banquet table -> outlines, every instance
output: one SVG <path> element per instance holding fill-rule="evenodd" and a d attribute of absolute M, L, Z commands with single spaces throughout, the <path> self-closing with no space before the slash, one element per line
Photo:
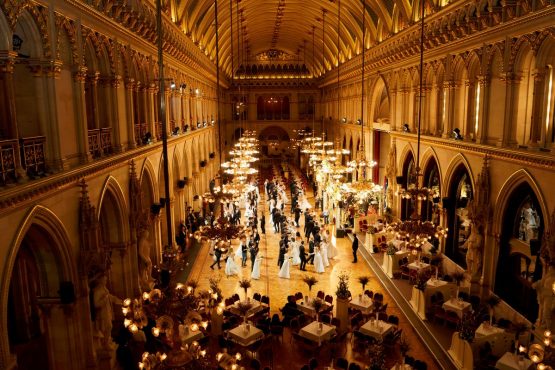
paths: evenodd
<path fill-rule="evenodd" d="M 468 302 L 452 298 L 444 302 L 442 306 L 444 310 L 456 312 L 459 318 L 462 318 L 463 314 L 466 312 L 470 311 L 472 308 L 470 303 Z"/>
<path fill-rule="evenodd" d="M 491 336 L 498 334 L 504 333 L 505 331 L 504 329 L 493 326 L 491 326 L 488 322 L 484 322 L 480 324 L 475 333 L 475 337 L 477 338 Z"/>
<path fill-rule="evenodd" d="M 329 340 L 334 334 L 336 329 L 335 326 L 325 324 L 317 321 L 314 321 L 299 330 L 299 335 L 311 341 L 316 342 L 320 345 L 324 341 Z M 320 324 L 322 328 L 320 330 Z"/>
<path fill-rule="evenodd" d="M 313 299 L 308 299 L 307 301 L 303 300 L 301 300 L 300 304 L 297 304 L 297 308 L 301 311 L 307 315 L 311 317 L 315 317 L 316 313 L 314 307 L 311 303 L 315 300 Z M 330 304 L 322 300 L 323 306 L 320 312 L 324 311 L 329 308 Z"/>
<path fill-rule="evenodd" d="M 247 317 L 249 317 L 255 314 L 261 310 L 263 309 L 261 303 L 253 299 L 251 299 L 247 302 L 252 305 L 252 307 L 247 313 Z M 240 316 L 242 315 L 240 311 L 239 310 L 239 304 L 242 303 L 246 303 L 246 301 L 239 301 L 228 307 L 229 311 L 234 314 Z"/>
<path fill-rule="evenodd" d="M 499 370 L 523 370 L 528 369 L 531 364 L 532 364 L 531 360 L 524 358 L 523 357 L 519 359 L 519 357 L 513 353 L 507 351 L 497 362 L 495 367 Z"/>
<path fill-rule="evenodd" d="M 204 335 L 200 330 L 194 331 L 193 331 L 189 329 L 182 332 L 180 332 L 180 339 L 182 344 L 189 344 L 193 342 L 194 341 L 202 339 Z"/>
<path fill-rule="evenodd" d="M 426 288 L 424 292 L 426 301 L 426 307 L 431 307 L 431 296 L 439 292 L 442 293 L 444 300 L 449 299 L 455 295 L 456 291 L 456 285 L 452 283 L 446 281 L 433 278 L 430 278 L 426 283 Z"/>
<path fill-rule="evenodd" d="M 410 257 L 410 252 L 405 250 L 397 250 L 393 255 L 385 254 L 383 262 L 382 267 L 387 275 L 391 278 L 394 278 L 394 273 L 399 270 L 399 261 L 406 257 Z"/>
<path fill-rule="evenodd" d="M 396 364 L 390 369 L 393 370 L 411 370 L 414 368 L 411 365 L 407 364 Z"/>
<path fill-rule="evenodd" d="M 409 269 L 414 270 L 416 270 L 419 274 L 419 272 L 424 271 L 430 268 L 431 266 L 429 263 L 415 261 L 407 265 Z"/>
<path fill-rule="evenodd" d="M 370 313 L 371 310 L 373 306 L 373 302 L 370 298 L 363 294 L 364 295 L 359 295 L 357 298 L 353 299 L 349 302 L 349 306 L 352 308 L 360 310 L 362 313 L 366 314 Z"/>
<path fill-rule="evenodd" d="M 262 339 L 263 339 L 264 335 L 262 331 L 254 326 L 250 325 L 242 324 L 235 328 L 228 331 L 230 339 L 234 342 L 240 345 L 245 347 L 250 345 Z"/>
<path fill-rule="evenodd" d="M 367 322 L 362 326 L 360 327 L 359 331 L 363 334 L 370 336 L 378 340 L 383 340 L 386 334 L 394 330 L 394 325 L 393 325 L 381 320 L 376 320 L 378 321 L 372 319 Z"/>

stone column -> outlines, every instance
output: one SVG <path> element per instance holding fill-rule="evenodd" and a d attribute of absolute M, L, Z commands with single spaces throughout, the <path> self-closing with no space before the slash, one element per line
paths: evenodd
<path fill-rule="evenodd" d="M 518 100 L 519 85 L 522 79 L 521 76 L 513 72 L 507 72 L 501 76 L 501 80 L 505 83 L 505 89 L 506 89 L 504 106 L 505 110 L 503 126 L 503 135 L 500 141 L 498 141 L 497 146 L 508 147 L 518 147 L 518 142 L 516 138 L 517 124 Z"/>
<path fill-rule="evenodd" d="M 456 85 L 455 81 L 452 80 L 443 82 L 444 100 L 445 100 L 444 105 L 445 108 L 443 126 L 443 137 L 447 138 L 451 137 L 454 124 L 455 102 L 455 93 Z"/>
<path fill-rule="evenodd" d="M 486 125 L 488 122 L 488 113 L 489 101 L 491 82 L 491 77 L 488 75 L 481 75 L 477 77 L 477 82 L 480 87 L 479 96 L 479 100 L 478 104 L 475 103 L 475 109 L 479 110 L 477 115 L 478 123 L 478 129 L 476 133 L 476 143 L 486 143 L 487 141 L 488 128 Z M 476 101 L 477 96 L 475 96 Z"/>
<path fill-rule="evenodd" d="M 80 65 L 75 67 L 74 78 L 74 108 L 75 108 L 79 150 L 81 163 L 87 163 L 93 160 L 89 150 L 88 137 L 88 127 L 86 109 L 85 86 L 87 67 Z"/>
<path fill-rule="evenodd" d="M 528 146 L 537 148 L 542 145 L 541 140 L 543 135 L 542 120 L 544 109 L 543 104 L 544 106 L 545 77 L 545 70 L 536 70 L 533 75 L 534 77 L 533 98 L 532 105 L 532 112 L 530 134 Z"/>
<path fill-rule="evenodd" d="M 95 121 L 89 125 L 95 128 L 101 128 L 98 111 L 98 82 L 100 74 L 99 72 L 94 72 L 86 76 L 88 80 L 89 78 L 91 88 L 92 102 L 94 113 L 93 117 Z"/>
<path fill-rule="evenodd" d="M 427 101 L 428 101 L 427 116 L 427 121 L 428 133 L 434 136 L 437 136 L 440 129 L 438 123 L 438 96 L 439 92 L 438 89 L 438 85 L 434 82 L 431 87 Z"/>
<path fill-rule="evenodd" d="M 146 98 L 145 107 L 145 112 L 147 119 L 147 123 L 148 131 L 150 131 L 152 135 L 152 141 L 154 142 L 158 140 L 156 132 L 157 124 L 157 119 L 155 107 L 157 103 L 155 93 L 156 95 L 156 86 L 153 82 L 148 86 L 143 89 Z"/>
<path fill-rule="evenodd" d="M 142 138 L 135 138 L 135 124 L 134 120 L 135 114 L 133 102 L 133 96 L 134 90 L 136 85 L 134 79 L 130 78 L 125 81 L 125 100 L 126 120 L 128 140 L 128 149 L 134 149 L 137 145 L 136 140 Z M 136 122 L 139 124 L 141 122 Z"/>
<path fill-rule="evenodd" d="M 390 125 L 391 131 L 396 131 L 399 125 L 398 123 L 397 104 L 397 100 L 398 90 L 393 88 L 390 92 Z"/>
<path fill-rule="evenodd" d="M 398 116 L 400 120 L 398 127 L 400 129 L 402 129 L 403 125 L 408 122 L 408 103 L 409 89 L 403 87 L 400 91 L 401 97 L 399 104 Z"/>

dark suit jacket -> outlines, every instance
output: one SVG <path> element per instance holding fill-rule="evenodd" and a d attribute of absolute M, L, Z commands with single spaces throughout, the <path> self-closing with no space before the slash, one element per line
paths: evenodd
<path fill-rule="evenodd" d="M 300 258 L 302 261 L 306 260 L 306 254 L 304 245 L 301 244 L 299 247 L 299 254 Z"/>

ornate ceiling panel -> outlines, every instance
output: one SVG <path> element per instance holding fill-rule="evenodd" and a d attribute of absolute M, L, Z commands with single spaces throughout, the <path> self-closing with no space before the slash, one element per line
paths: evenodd
<path fill-rule="evenodd" d="M 260 61 L 261 55 L 278 55 L 287 56 L 289 64 L 293 58 L 300 64 L 306 64 L 312 75 L 318 77 L 337 65 L 338 43 L 338 7 L 340 3 L 340 62 L 347 61 L 361 52 L 363 0 L 218 0 L 220 52 L 220 64 L 223 71 L 229 76 L 242 65 Z M 366 0 L 365 17 L 365 47 L 369 48 L 406 27 L 416 19 L 412 7 L 418 7 L 418 0 Z M 212 60 L 216 60 L 215 43 L 214 0 L 171 0 L 171 18 Z"/>

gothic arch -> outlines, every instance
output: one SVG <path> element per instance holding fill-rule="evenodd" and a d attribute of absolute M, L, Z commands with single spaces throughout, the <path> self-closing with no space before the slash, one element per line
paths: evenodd
<path fill-rule="evenodd" d="M 148 158 L 145 158 L 141 169 L 139 181 L 142 185 L 143 181 L 147 181 L 154 198 L 153 200 L 156 201 L 158 197 L 156 189 L 157 189 L 157 176 L 154 174 L 156 173 L 153 166 L 151 162 Z"/>
<path fill-rule="evenodd" d="M 66 229 L 56 214 L 44 206 L 38 205 L 31 209 L 23 219 L 10 247 L 2 278 L 0 298 L 0 368 L 7 368 L 11 358 L 8 334 L 8 304 L 11 279 L 18 254 L 28 232 L 34 227 L 38 227 L 41 232 L 51 240 L 48 246 L 43 245 L 35 251 L 42 258 L 50 261 L 48 272 L 46 266 L 42 265 L 41 273 L 44 277 L 46 288 L 55 297 L 59 288 L 60 281 L 70 281 L 76 283 L 78 279 L 74 264 L 75 259 L 72 255 L 72 246 Z"/>
<path fill-rule="evenodd" d="M 549 217 L 550 213 L 547 207 L 546 202 L 540 187 L 530 173 L 526 169 L 522 168 L 515 172 L 506 180 L 498 194 L 494 204 L 494 210 L 492 223 L 493 227 L 492 234 L 496 235 L 500 233 L 503 222 L 503 217 L 507 207 L 507 203 L 514 190 L 523 183 L 527 183 L 534 192 L 539 202 L 544 219 L 545 217 L 544 227 L 545 232 L 554 231 L 549 229 Z"/>
<path fill-rule="evenodd" d="M 439 159 L 436 152 L 433 147 L 428 147 L 421 155 L 420 163 L 420 167 L 422 171 L 426 171 L 425 170 L 428 165 L 430 161 L 435 160 L 439 174 L 440 178 L 440 182 L 442 178 L 443 179 L 442 169 L 441 168 Z"/>
<path fill-rule="evenodd" d="M 452 179 L 456 171 L 460 164 L 464 165 L 469 175 L 473 187 L 475 183 L 475 179 L 470 165 L 468 161 L 464 155 L 459 152 L 451 161 L 448 166 L 445 172 L 441 186 L 442 189 L 445 189 L 447 197 L 447 191 L 452 181 Z"/>
<path fill-rule="evenodd" d="M 115 212 L 114 216 L 119 219 L 118 225 L 110 225 L 112 226 L 116 226 L 116 230 L 119 235 L 113 235 L 112 232 L 115 229 L 109 229 L 111 230 L 110 234 L 117 237 L 118 242 L 125 243 L 129 240 L 130 233 L 128 219 L 128 210 L 123 190 L 117 181 L 113 176 L 109 175 L 106 179 L 102 188 L 99 199 L 97 209 L 97 219 L 101 222 L 102 208 L 106 204 L 110 204 Z M 110 197 L 114 204 L 106 202 Z"/>
<path fill-rule="evenodd" d="M 12 50 L 13 48 L 11 34 L 12 36 L 12 32 L 8 23 L 8 21 L 5 16 L 4 12 L 0 12 L 0 50 Z"/>
<path fill-rule="evenodd" d="M 410 155 L 412 158 L 416 158 L 416 156 L 412 147 L 412 143 L 407 143 L 403 148 L 403 149 L 399 157 L 398 165 L 397 168 L 397 172 L 398 170 L 397 176 L 403 176 L 404 174 L 402 173 L 404 165 Z M 401 173 L 398 172 L 401 171 Z"/>

